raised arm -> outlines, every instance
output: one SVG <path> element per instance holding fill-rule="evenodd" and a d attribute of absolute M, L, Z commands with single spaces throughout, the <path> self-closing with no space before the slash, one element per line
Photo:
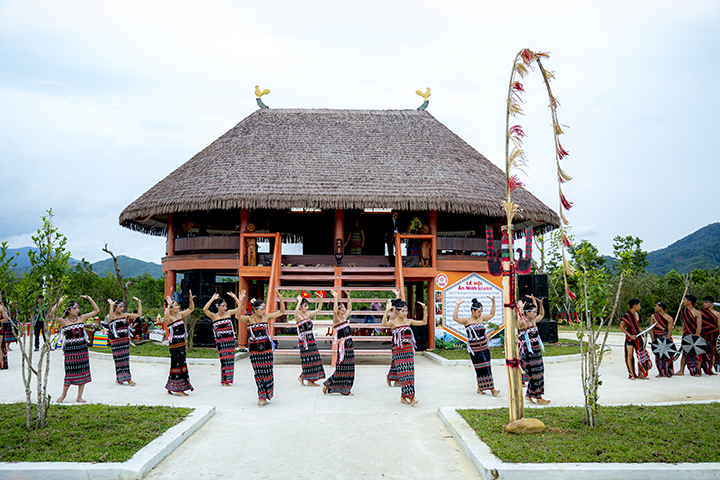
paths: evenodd
<path fill-rule="evenodd" d="M 189 304 L 188 308 L 178 313 L 181 318 L 183 318 L 190 314 L 194 311 L 195 307 L 194 300 L 194 295 L 193 295 L 191 290 L 189 290 Z"/>
<path fill-rule="evenodd" d="M 309 313 L 309 317 L 310 315 L 312 317 L 317 315 L 322 311 L 323 303 L 323 299 L 322 297 L 318 297 L 318 304 L 317 309 Z"/>
<path fill-rule="evenodd" d="M 491 300 L 491 309 L 489 314 L 484 315 L 483 314 L 481 318 L 483 322 L 487 321 L 491 319 L 495 316 L 496 310 L 496 305 L 495 298 L 490 296 L 486 297 Z"/>
<path fill-rule="evenodd" d="M 142 316 L 142 306 L 141 301 L 138 297 L 133 297 L 133 299 L 137 302 L 138 306 L 138 313 L 134 313 L 126 314 L 126 318 L 129 319 L 134 319 L 138 318 Z"/>
<path fill-rule="evenodd" d="M 280 308 L 279 312 L 275 312 L 265 315 L 267 316 L 268 320 L 277 318 L 283 315 L 285 315 L 286 311 L 285 307 L 285 303 L 282 299 L 280 302 Z M 276 291 L 278 297 L 282 298 L 282 296 L 279 291 Z"/>
<path fill-rule="evenodd" d="M 93 306 L 93 310 L 90 312 L 82 315 L 78 318 L 83 322 L 84 322 L 89 318 L 93 317 L 95 315 L 99 312 L 99 308 L 95 302 L 90 296 L 86 295 L 81 295 L 80 298 L 84 298 L 88 300 L 91 304 Z"/>
<path fill-rule="evenodd" d="M 107 299 L 108 305 L 109 303 L 108 321 L 112 321 L 116 319 L 116 317 L 114 314 L 114 301 L 111 299 Z"/>
<path fill-rule="evenodd" d="M 216 292 L 206 304 L 203 308 L 204 313 L 213 321 L 217 320 L 217 316 L 214 312 L 210 311 L 210 308 L 214 301 L 215 301 L 220 298 L 220 295 Z"/>
<path fill-rule="evenodd" d="M 536 308 L 537 308 L 538 312 L 535 322 L 538 322 L 543 319 L 545 314 L 542 300 L 543 298 L 539 298 L 539 299 L 531 295 L 530 297 L 533 301 Z"/>
<path fill-rule="evenodd" d="M 388 321 L 388 317 L 394 308 L 392 305 L 391 300 L 387 299 L 386 309 L 381 321 L 381 325 L 385 327 L 393 327 L 390 325 L 391 321 Z"/>
<path fill-rule="evenodd" d="M 228 295 L 233 298 L 236 304 L 236 308 L 226 312 L 231 316 L 236 316 L 236 318 L 242 314 L 244 306 L 243 302 L 246 294 L 245 290 L 242 290 L 240 294 L 240 299 L 232 292 L 228 292 Z"/>
<path fill-rule="evenodd" d="M 417 304 L 421 305 L 423 308 L 423 320 L 411 320 L 410 325 L 420 326 L 425 325 L 427 325 L 428 316 L 428 312 L 427 308 L 425 304 L 421 302 L 417 302 Z"/>
<path fill-rule="evenodd" d="M 48 315 L 48 319 L 57 319 L 57 309 L 61 307 L 62 303 L 66 300 L 67 296 L 61 296 L 56 304 L 51 307 L 47 315 Z M 2 307 L 0 304 L 0 308 Z"/>
<path fill-rule="evenodd" d="M 459 309 L 460 305 L 464 302 L 460 297 L 456 298 L 456 303 L 453 315 L 453 320 L 458 323 L 462 325 L 468 325 L 470 318 L 464 317 L 466 318 L 460 318 L 459 315 Z"/>

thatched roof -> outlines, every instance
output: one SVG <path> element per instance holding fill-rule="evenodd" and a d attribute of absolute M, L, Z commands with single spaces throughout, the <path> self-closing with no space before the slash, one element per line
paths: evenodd
<path fill-rule="evenodd" d="M 260 109 L 253 113 L 131 203 L 120 215 L 120 224 L 128 228 L 159 235 L 165 235 L 163 225 L 168 213 L 246 208 L 278 209 L 301 208 L 335 209 L 394 208 L 400 210 L 428 210 L 489 216 L 500 221 L 505 216 L 500 203 L 505 197 L 505 175 L 502 171 L 426 111 L 402 110 Z M 522 207 L 516 222 L 531 221 L 542 225 L 542 231 L 559 226 L 559 216 L 527 191 L 520 189 L 513 194 L 513 200 Z"/>

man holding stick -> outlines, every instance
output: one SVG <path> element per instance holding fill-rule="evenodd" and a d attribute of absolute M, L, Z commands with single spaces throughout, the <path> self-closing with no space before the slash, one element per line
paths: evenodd
<path fill-rule="evenodd" d="M 702 326 L 701 315 L 699 311 L 695 309 L 696 297 L 687 293 L 683 299 L 682 303 L 683 309 L 681 309 L 683 321 L 683 337 L 690 335 L 700 335 Z M 691 375 L 697 377 L 701 376 L 701 372 L 699 362 L 699 356 L 689 354 L 683 350 L 681 362 L 680 371 L 675 375 L 684 375 L 684 371 L 686 364 Z"/>
<path fill-rule="evenodd" d="M 718 366 L 718 357 L 715 347 L 718 337 L 718 333 L 720 329 L 720 312 L 714 310 L 714 298 L 710 296 L 703 297 L 703 307 L 700 311 L 702 320 L 701 335 L 707 344 L 706 349 L 706 353 L 701 356 L 703 369 L 708 375 L 716 375 L 712 370 L 714 365 L 716 371 L 719 371 Z"/>

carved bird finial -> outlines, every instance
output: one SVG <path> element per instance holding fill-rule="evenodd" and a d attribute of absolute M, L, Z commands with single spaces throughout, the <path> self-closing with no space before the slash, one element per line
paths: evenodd
<path fill-rule="evenodd" d="M 262 102 L 261 98 L 262 96 L 270 93 L 270 89 L 260 90 L 259 86 L 255 85 L 255 94 L 258 98 L 256 100 L 261 109 L 262 108 L 270 108 Z"/>
<path fill-rule="evenodd" d="M 424 93 L 421 90 L 417 90 L 415 93 L 424 98 L 424 102 L 421 106 L 417 108 L 418 112 L 426 109 L 429 103 L 429 98 L 431 95 L 429 86 Z"/>

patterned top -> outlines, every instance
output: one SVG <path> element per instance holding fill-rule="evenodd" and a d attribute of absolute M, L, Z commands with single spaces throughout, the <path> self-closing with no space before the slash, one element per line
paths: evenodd
<path fill-rule="evenodd" d="M 465 326 L 467 339 L 467 349 L 470 354 L 474 354 L 482 350 L 487 349 L 487 339 L 485 326 L 481 323 L 476 323 Z"/>
<path fill-rule="evenodd" d="M 338 346 L 339 357 L 338 358 L 338 362 L 342 362 L 345 356 L 345 352 L 348 341 L 352 339 L 351 334 L 352 333 L 348 322 L 346 321 L 334 326 L 334 340 Z"/>
<path fill-rule="evenodd" d="M 401 348 L 406 345 L 410 344 L 414 349 L 416 345 L 414 336 L 412 330 L 409 326 L 400 326 L 392 329 L 393 341 L 393 346 L 397 348 Z"/>
<path fill-rule="evenodd" d="M 308 347 L 308 337 L 312 337 L 313 331 L 313 323 L 309 317 L 305 318 L 297 316 L 301 319 L 296 323 L 297 328 L 299 345 L 302 345 L 306 350 Z"/>
<path fill-rule="evenodd" d="M 536 324 L 523 331 L 519 332 L 518 336 L 519 338 L 519 346 L 520 354 L 537 354 L 544 350 L 544 346 L 539 334 Z"/>
<path fill-rule="evenodd" d="M 74 339 L 83 338 L 87 339 L 83 323 L 77 323 L 73 324 L 70 324 L 63 327 L 61 329 L 65 339 L 68 340 Z"/>
<path fill-rule="evenodd" d="M 185 346 L 185 339 L 187 335 L 186 327 L 183 320 L 179 319 L 173 323 L 168 326 L 169 332 L 169 348 L 175 348 Z"/>
<path fill-rule="evenodd" d="M 234 328 L 231 318 L 223 318 L 225 319 L 218 320 L 213 323 L 213 330 L 216 340 L 219 339 L 218 334 L 221 332 L 226 335 L 231 332 L 234 337 L 235 333 Z"/>
<path fill-rule="evenodd" d="M 111 321 L 109 325 L 109 338 L 114 339 L 126 338 L 129 337 L 129 325 L 127 319 L 124 317 L 119 317 Z"/>

